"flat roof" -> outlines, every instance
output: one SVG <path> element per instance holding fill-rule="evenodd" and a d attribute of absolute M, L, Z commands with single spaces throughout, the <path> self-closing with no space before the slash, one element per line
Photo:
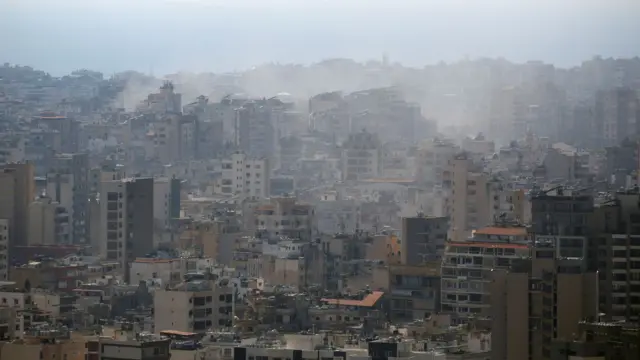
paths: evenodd
<path fill-rule="evenodd" d="M 370 307 L 374 306 L 377 302 L 384 294 L 384 292 L 378 291 L 374 291 L 369 294 L 361 300 L 345 299 L 336 299 L 322 298 L 321 301 L 332 305 L 353 306 Z"/>
<path fill-rule="evenodd" d="M 486 235 L 511 236 L 527 236 L 527 227 L 493 227 L 487 227 L 479 229 L 474 232 L 475 234 Z"/>
<path fill-rule="evenodd" d="M 512 249 L 526 249 L 530 247 L 528 245 L 520 244 L 498 243 L 474 242 L 450 242 L 447 246 L 462 247 L 476 247 L 489 248 Z"/>

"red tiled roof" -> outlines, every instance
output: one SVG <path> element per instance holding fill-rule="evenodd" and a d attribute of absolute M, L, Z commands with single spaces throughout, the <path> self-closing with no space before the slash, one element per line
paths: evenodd
<path fill-rule="evenodd" d="M 384 292 L 378 291 L 374 291 L 370 294 L 369 294 L 361 300 L 343 299 L 334 299 L 322 298 L 321 301 L 331 305 L 350 306 L 373 307 L 384 294 Z"/>

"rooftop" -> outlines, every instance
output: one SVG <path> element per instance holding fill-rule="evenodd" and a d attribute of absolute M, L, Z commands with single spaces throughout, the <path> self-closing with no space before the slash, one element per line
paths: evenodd
<path fill-rule="evenodd" d="M 487 227 L 476 230 L 474 234 L 483 235 L 509 236 L 527 236 L 527 227 L 503 227 L 493 226 L 491 227 Z"/>
<path fill-rule="evenodd" d="M 322 298 L 321 301 L 331 305 L 350 306 L 372 307 L 379 301 L 384 294 L 384 292 L 380 291 L 374 291 L 366 295 L 362 300 L 346 299 L 334 299 Z"/>

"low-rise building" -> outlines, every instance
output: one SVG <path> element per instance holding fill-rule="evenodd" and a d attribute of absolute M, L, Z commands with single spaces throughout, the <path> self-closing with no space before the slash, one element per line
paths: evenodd
<path fill-rule="evenodd" d="M 231 327 L 233 318 L 234 290 L 229 285 L 229 280 L 225 279 L 214 281 L 202 278 L 184 282 L 176 286 L 158 290 L 154 294 L 154 322 L 156 331 L 171 330 L 196 333 L 204 333 L 212 327 L 218 328 Z"/>

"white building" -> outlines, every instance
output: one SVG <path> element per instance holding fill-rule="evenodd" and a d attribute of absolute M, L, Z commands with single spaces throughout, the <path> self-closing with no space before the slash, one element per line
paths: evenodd
<path fill-rule="evenodd" d="M 267 198 L 270 193 L 270 172 L 269 163 L 266 158 L 258 159 L 251 158 L 242 152 L 236 152 L 222 162 L 222 175 L 216 182 L 214 192 L 219 195 L 236 196 L 243 198 L 251 197 L 261 199 Z"/>

